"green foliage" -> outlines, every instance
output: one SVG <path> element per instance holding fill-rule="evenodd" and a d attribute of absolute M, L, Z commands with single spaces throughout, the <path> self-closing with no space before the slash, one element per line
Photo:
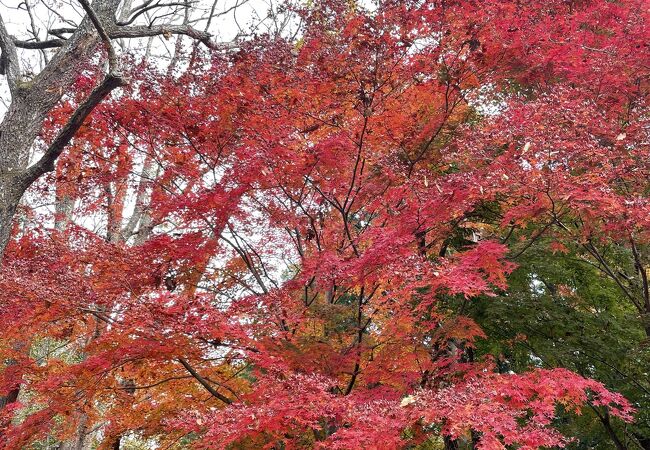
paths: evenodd
<path fill-rule="evenodd" d="M 595 266 L 589 263 L 577 248 L 571 248 L 567 254 L 549 252 L 549 241 L 540 240 L 516 260 L 519 266 L 509 277 L 510 291 L 495 298 L 483 298 L 472 305 L 470 313 L 485 330 L 490 339 L 479 343 L 478 353 L 495 355 L 500 370 L 520 372 L 532 367 L 564 367 L 583 375 L 600 381 L 613 390 L 623 393 L 638 408 L 637 421 L 632 427 L 612 420 L 612 425 L 622 442 L 650 437 L 650 378 L 647 371 L 650 366 L 650 353 L 641 321 L 636 310 L 616 284 Z M 613 446 L 602 421 L 594 410 L 587 410 L 583 415 L 566 417 L 561 426 L 567 433 L 579 439 L 570 446 L 576 449 L 607 449 Z M 624 248 L 609 248 L 609 256 L 623 271 L 629 258 Z"/>

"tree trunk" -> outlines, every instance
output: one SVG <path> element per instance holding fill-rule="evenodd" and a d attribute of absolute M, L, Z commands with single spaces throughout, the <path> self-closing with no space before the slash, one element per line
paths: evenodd
<path fill-rule="evenodd" d="M 85 18 L 77 30 L 66 42 L 42 71 L 31 80 L 24 80 L 21 76 L 18 61 L 13 62 L 15 66 L 13 72 L 6 75 L 14 78 L 10 83 L 12 98 L 11 104 L 0 125 L 0 258 L 3 254 L 11 234 L 13 217 L 17 206 L 24 192 L 34 180 L 26 177 L 25 172 L 29 163 L 29 151 L 42 129 L 45 121 L 54 107 L 59 103 L 63 95 L 71 91 L 78 76 L 84 68 L 83 63 L 89 60 L 96 52 L 100 39 L 90 20 Z M 93 5 L 97 15 L 112 25 L 119 0 L 94 0 Z M 0 37 L 10 41 L 9 35 L 5 34 Z M 4 41 L 5 46 L 13 44 Z"/>
<path fill-rule="evenodd" d="M 14 177 L 0 171 L 0 258 L 3 254 L 11 235 L 13 219 L 22 194 Z"/>
<path fill-rule="evenodd" d="M 77 76 L 82 69 L 80 62 L 88 60 L 94 53 L 99 40 L 96 33 L 92 32 L 92 25 L 86 18 L 79 29 L 60 50 L 41 73 L 30 81 L 25 81 L 15 72 L 7 75 L 18 77 L 10 81 L 12 102 L 0 125 L 0 261 L 3 256 L 11 235 L 16 209 L 24 193 L 36 178 L 28 176 L 29 153 L 32 146 L 50 112 L 73 85 Z M 17 400 L 20 386 L 15 391 L 0 400 L 0 410 Z M 8 37 L 3 23 L 0 22 L 3 42 L 3 56 L 10 57 L 5 54 Z M 118 0 L 107 0 L 98 2 L 105 7 L 112 4 L 117 7 Z"/>
<path fill-rule="evenodd" d="M 604 427 L 617 450 L 627 450 L 627 448 L 619 438 L 616 433 L 610 422 L 609 413 L 605 411 L 604 415 L 600 414 L 596 408 L 593 405 L 592 408 L 596 413 L 601 422 Z"/>

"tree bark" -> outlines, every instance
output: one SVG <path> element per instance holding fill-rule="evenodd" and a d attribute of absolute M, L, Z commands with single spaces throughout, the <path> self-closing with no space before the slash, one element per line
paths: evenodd
<path fill-rule="evenodd" d="M 111 91 L 122 84 L 123 80 L 114 73 L 109 73 L 72 115 L 43 156 L 37 163 L 29 167 L 29 152 L 51 110 L 59 103 L 64 94 L 71 90 L 78 76 L 84 68 L 83 63 L 94 55 L 100 42 L 101 30 L 87 16 L 79 27 L 41 72 L 32 80 L 23 80 L 21 73 L 15 45 L 4 26 L 4 22 L 0 16 L 0 47 L 2 51 L 3 73 L 7 78 L 12 98 L 11 104 L 0 125 L 0 261 L 10 239 L 15 212 L 24 193 L 31 184 L 43 174 L 54 169 L 55 161 L 91 112 Z M 120 0 L 94 0 L 95 15 L 110 23 L 114 22 L 115 12 Z M 0 399 L 0 410 L 17 400 L 20 391 L 18 387 L 7 396 Z"/>
<path fill-rule="evenodd" d="M 11 236 L 13 218 L 20 200 L 22 193 L 17 185 L 16 179 L 10 174 L 0 172 L 0 257 L 1 257 Z"/>
<path fill-rule="evenodd" d="M 95 107 L 100 103 L 116 88 L 125 83 L 117 67 L 117 58 L 109 39 L 176 34 L 187 35 L 211 48 L 237 48 L 235 44 L 221 47 L 213 43 L 208 33 L 199 31 L 188 25 L 118 26 L 115 15 L 122 0 L 94 0 L 91 7 L 90 0 L 78 0 L 87 14 L 78 27 L 65 31 L 71 35 L 67 40 L 58 36 L 54 40 L 38 42 L 22 42 L 10 36 L 0 15 L 0 74 L 6 77 L 11 95 L 11 103 L 0 124 L 0 263 L 11 236 L 14 217 L 22 196 L 32 183 L 44 174 L 54 170 L 57 159 Z M 100 83 L 77 108 L 41 158 L 29 167 L 30 151 L 52 110 L 57 106 L 65 94 L 72 92 L 77 78 L 86 68 L 85 64 L 95 56 L 102 41 L 108 53 L 109 70 Z M 41 49 L 60 47 L 57 52 L 40 73 L 32 79 L 24 79 L 16 47 Z M 61 230 L 65 228 L 73 199 L 64 200 L 56 209 L 64 215 L 57 221 L 56 228 Z M 151 226 L 151 219 L 146 212 L 138 210 L 140 227 L 136 241 L 147 235 Z M 19 386 L 4 397 L 0 397 L 0 410 L 17 400 L 20 390 Z M 127 16 L 132 0 L 125 0 L 120 18 Z M 114 232 L 116 240 L 120 238 L 121 228 L 116 226 Z M 83 437 L 86 425 L 82 423 L 79 435 Z M 113 448 L 119 448 L 121 439 L 117 439 Z"/>
<path fill-rule="evenodd" d="M 94 0 L 91 7 L 88 0 L 77 0 L 88 13 L 79 26 L 67 31 L 73 34 L 67 39 L 58 38 L 54 40 L 37 42 L 22 42 L 9 35 L 0 16 L 0 74 L 6 75 L 12 98 L 11 104 L 0 125 L 0 260 L 11 235 L 13 215 L 23 193 L 44 172 L 53 170 L 53 165 L 63 149 L 69 142 L 92 109 L 123 81 L 113 70 L 118 60 L 110 44 L 110 39 L 147 37 L 172 34 L 188 36 L 212 49 L 238 49 L 238 43 L 215 43 L 208 32 L 198 30 L 187 24 L 178 25 L 122 26 L 118 24 L 128 16 L 132 1 L 125 1 L 119 20 L 115 20 L 120 0 Z M 103 82 L 79 108 L 71 118 L 72 125 L 62 132 L 59 141 L 46 159 L 28 168 L 30 150 L 50 112 L 73 87 L 77 78 L 85 68 L 84 63 L 94 56 L 101 41 L 106 44 L 111 68 Z M 23 79 L 16 47 L 29 48 L 61 48 L 40 73 L 30 80 Z"/>
<path fill-rule="evenodd" d="M 31 80 L 22 79 L 14 43 L 4 28 L 4 22 L 0 20 L 0 44 L 5 67 L 11 68 L 5 70 L 12 96 L 11 104 L 0 125 L 0 258 L 3 254 L 11 234 L 13 217 L 17 206 L 24 192 L 38 176 L 32 177 L 28 176 L 29 151 L 43 127 L 45 121 L 52 110 L 60 101 L 63 95 L 71 91 L 78 76 L 84 68 L 83 63 L 94 55 L 100 42 L 100 37 L 90 20 L 85 18 L 77 30 L 65 43 L 43 70 Z M 94 0 L 93 7 L 99 17 L 112 24 L 120 0 Z M 61 143 L 64 148 L 72 137 L 72 134 L 66 141 Z"/>

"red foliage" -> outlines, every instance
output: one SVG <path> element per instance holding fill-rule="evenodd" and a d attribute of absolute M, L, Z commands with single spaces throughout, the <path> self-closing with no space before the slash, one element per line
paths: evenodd
<path fill-rule="evenodd" d="M 170 443 L 190 434 L 196 448 L 223 448 L 235 442 L 247 448 L 305 448 L 400 448 L 437 433 L 453 438 L 476 436 L 479 448 L 563 446 L 568 441 L 552 426 L 559 407 L 577 412 L 588 402 L 628 421 L 633 411 L 626 401 L 600 384 L 561 369 L 499 375 L 489 359 L 472 360 L 467 351 L 485 334 L 472 320 L 448 308 L 449 297 L 465 300 L 507 289 L 506 277 L 514 268 L 495 232 L 472 221 L 479 206 L 499 201 L 504 229 L 549 221 L 561 225 L 566 214 L 578 212 L 588 224 L 573 233 L 584 239 L 648 234 L 649 229 L 647 115 L 648 60 L 647 11 L 642 1 L 555 1 L 384 2 L 374 13 L 350 8 L 349 2 L 328 1 L 301 12 L 305 25 L 300 43 L 260 38 L 231 57 L 195 55 L 190 67 L 179 77 L 136 66 L 138 82 L 98 109 L 59 164 L 56 179 L 57 198 L 74 198 L 77 221 L 59 232 L 47 228 L 48 218 L 33 212 L 37 226 L 24 229 L 9 249 L 0 277 L 0 321 L 10 325 L 0 336 L 0 355 L 13 363 L 1 372 L 0 394 L 21 386 L 38 412 L 11 423 L 21 404 L 1 410 L 1 448 L 19 448 L 50 433 L 69 438 L 82 417 L 103 430 L 104 447 L 129 431 Z M 24 350 L 44 343 L 67 349 L 38 357 Z M 128 227 L 130 214 L 143 213 L 133 229 Z M 457 233 L 474 235 L 460 244 L 452 242 Z M 89 231 L 88 218 L 97 218 L 100 227 Z M 62 119 L 55 114 L 46 140 Z"/>

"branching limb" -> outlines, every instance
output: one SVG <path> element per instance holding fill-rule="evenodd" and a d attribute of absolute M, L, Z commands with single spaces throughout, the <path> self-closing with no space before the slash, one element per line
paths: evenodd
<path fill-rule="evenodd" d="M 87 0 L 78 0 L 84 10 L 96 29 L 107 50 L 109 62 L 109 74 L 117 75 L 118 71 L 118 61 L 116 53 L 111 43 L 111 39 L 104 28 L 99 18 L 88 2 Z"/>
<path fill-rule="evenodd" d="M 185 25 L 125 26 L 121 26 L 113 27 L 107 31 L 107 35 L 112 39 L 125 38 L 137 38 L 161 36 L 184 35 L 192 38 L 202 43 L 210 49 L 225 50 L 237 49 L 240 45 L 235 42 L 222 43 L 214 42 L 211 34 L 197 29 L 190 25 L 184 24 Z M 63 46 L 67 40 L 62 38 L 55 38 L 38 42 L 34 41 L 16 40 L 12 40 L 16 47 L 28 49 L 39 49 L 58 48 Z"/>
<path fill-rule="evenodd" d="M 111 93 L 117 87 L 124 85 L 124 80 L 118 75 L 109 73 L 100 84 L 91 93 L 88 97 L 75 111 L 56 137 L 40 160 L 25 171 L 20 182 L 27 187 L 41 175 L 54 170 L 56 160 L 77 132 L 85 120 L 99 103 Z"/>
<path fill-rule="evenodd" d="M 197 29 L 189 25 L 159 25 L 149 26 L 141 25 L 143 26 L 115 27 L 110 33 L 111 38 L 136 38 L 156 36 L 184 35 L 192 38 L 202 43 L 208 48 L 222 50 L 235 49 L 240 46 L 236 43 L 213 43 L 211 34 Z"/>
<path fill-rule="evenodd" d="M 81 4 L 98 33 L 107 50 L 109 62 L 109 72 L 102 81 L 78 107 L 65 125 L 60 131 L 45 153 L 37 163 L 26 169 L 20 181 L 26 188 L 42 174 L 54 170 L 56 160 L 77 132 L 85 120 L 99 103 L 105 99 L 114 89 L 125 84 L 125 81 L 121 75 L 119 69 L 117 56 L 110 39 L 99 18 L 86 0 L 78 0 Z"/>
<path fill-rule="evenodd" d="M 166 7 L 179 6 L 183 6 L 187 7 L 189 5 L 185 2 L 176 2 L 162 3 L 158 2 L 148 6 L 133 10 L 131 17 L 126 20 L 120 21 L 117 24 L 121 26 L 125 25 L 129 25 L 133 23 L 139 16 L 150 10 Z"/>

